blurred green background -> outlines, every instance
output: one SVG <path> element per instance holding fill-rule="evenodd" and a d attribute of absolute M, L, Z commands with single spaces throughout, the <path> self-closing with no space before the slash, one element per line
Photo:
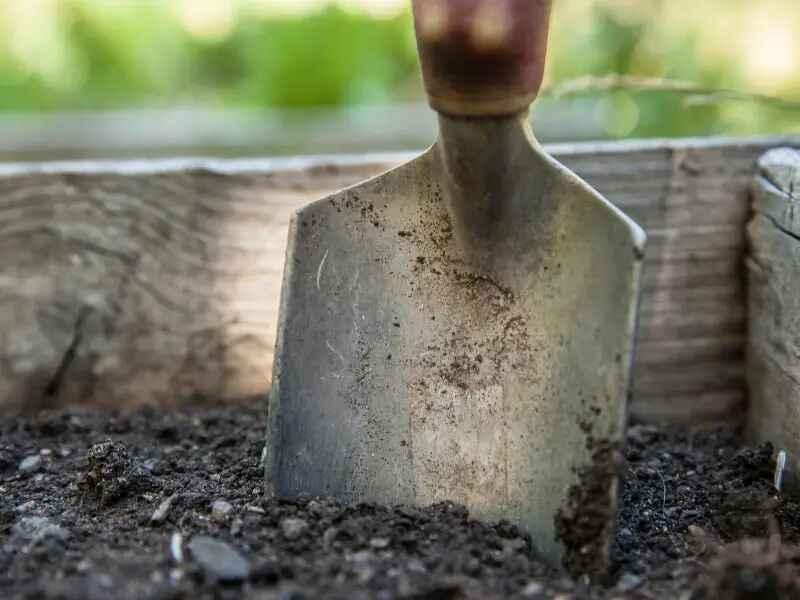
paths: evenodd
<path fill-rule="evenodd" d="M 106 154 L 276 154 L 418 148 L 432 138 L 433 121 L 424 107 L 407 0 L 0 0 L 0 140 L 0 158 L 53 157 Z M 800 87 L 800 1 L 791 0 L 555 0 L 546 82 L 547 92 L 534 113 L 535 128 L 545 140 L 797 133 L 800 128 Z M 614 89 L 602 84 L 610 73 L 651 80 L 673 80 L 713 90 L 730 90 L 785 99 L 784 105 L 715 93 L 679 93 L 667 90 Z M 575 78 L 596 77 L 574 84 Z"/>

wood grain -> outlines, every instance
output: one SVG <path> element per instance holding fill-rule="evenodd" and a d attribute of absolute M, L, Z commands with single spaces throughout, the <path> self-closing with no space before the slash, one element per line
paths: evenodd
<path fill-rule="evenodd" d="M 118 406 L 228 400 L 264 394 L 268 391 L 286 230 L 291 213 L 302 204 L 391 167 L 407 156 L 380 156 L 275 160 L 140 162 L 0 165 L 0 400 L 0 406 L 10 409 L 87 403 Z M 645 272 L 632 410 L 638 418 L 720 418 L 738 411 L 744 398 L 745 299 L 743 281 L 744 226 L 748 215 L 748 195 L 757 157 L 771 147 L 796 144 L 797 140 L 757 139 L 584 144 L 552 146 L 549 150 L 645 227 L 650 237 Z"/>
<path fill-rule="evenodd" d="M 778 450 L 787 450 L 791 486 L 798 486 L 800 448 L 800 152 L 780 148 L 767 154 L 759 162 L 760 173 L 754 186 L 753 201 L 754 216 L 748 226 L 750 249 L 747 263 L 749 278 L 749 330 L 747 352 L 750 405 L 747 430 L 752 438 L 757 442 L 771 441 Z"/>

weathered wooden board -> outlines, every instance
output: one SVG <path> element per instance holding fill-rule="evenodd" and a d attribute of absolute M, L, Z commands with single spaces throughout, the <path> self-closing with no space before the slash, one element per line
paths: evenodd
<path fill-rule="evenodd" d="M 89 403 L 119 406 L 137 403 L 172 404 L 189 401 L 232 399 L 265 393 L 268 389 L 286 230 L 291 213 L 304 203 L 390 167 L 407 157 L 385 156 L 283 160 L 139 162 L 0 166 L 0 406 L 32 408 L 67 403 Z M 796 144 L 799 140 L 765 139 L 606 143 L 553 146 L 548 149 L 649 230 L 649 241 L 632 407 L 637 417 L 721 419 L 739 408 L 744 398 L 745 305 L 742 262 L 749 189 L 758 156 L 771 147 Z"/>
<path fill-rule="evenodd" d="M 748 379 L 750 395 L 750 405 L 748 413 L 748 432 L 757 441 L 771 441 L 776 447 L 787 451 L 789 472 L 793 474 L 793 485 L 797 485 L 798 466 L 800 459 L 800 152 L 787 149 L 778 149 L 768 153 L 759 161 L 760 173 L 754 186 L 753 201 L 754 216 L 747 227 L 750 246 L 748 259 L 749 293 Z"/>

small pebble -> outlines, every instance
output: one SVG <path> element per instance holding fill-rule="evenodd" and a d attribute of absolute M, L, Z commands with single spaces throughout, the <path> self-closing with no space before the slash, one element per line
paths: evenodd
<path fill-rule="evenodd" d="M 183 551 L 183 537 L 181 533 L 177 532 L 172 534 L 170 542 L 170 553 L 173 561 L 179 564 L 183 562 L 184 558 Z"/>
<path fill-rule="evenodd" d="M 211 513 L 212 519 L 218 522 L 225 522 L 229 517 L 234 507 L 228 502 L 222 499 L 218 499 L 212 503 Z"/>
<path fill-rule="evenodd" d="M 31 500 L 26 502 L 15 507 L 15 511 L 21 513 L 25 513 L 32 512 L 36 506 L 35 500 Z"/>
<path fill-rule="evenodd" d="M 325 548 L 329 548 L 335 540 L 339 532 L 337 528 L 333 527 L 328 527 L 330 528 L 326 529 L 323 535 L 323 545 Z"/>
<path fill-rule="evenodd" d="M 350 556 L 349 559 L 352 565 L 352 569 L 359 583 L 364 584 L 370 581 L 376 572 L 373 566 L 375 555 L 368 551 L 360 551 Z"/>
<path fill-rule="evenodd" d="M 225 542 L 206 536 L 195 536 L 187 546 L 193 558 L 210 578 L 222 581 L 236 581 L 248 578 L 250 574 L 250 563 L 240 552 Z"/>
<path fill-rule="evenodd" d="M 348 557 L 351 562 L 356 565 L 362 565 L 370 563 L 374 560 L 375 556 L 372 552 L 365 550 L 354 553 Z"/>
<path fill-rule="evenodd" d="M 231 536 L 238 536 L 241 532 L 243 528 L 244 523 L 242 519 L 236 518 L 233 522 L 231 526 Z"/>
<path fill-rule="evenodd" d="M 375 549 L 383 549 L 387 548 L 390 544 L 390 540 L 386 538 L 372 538 L 370 541 L 370 546 Z"/>
<path fill-rule="evenodd" d="M 406 567 L 408 571 L 413 573 L 424 574 L 428 572 L 428 570 L 423 562 L 417 558 L 412 558 L 407 561 Z"/>
<path fill-rule="evenodd" d="M 282 590 L 278 596 L 278 600 L 306 600 L 307 597 L 302 591 L 290 589 L 288 590 Z"/>
<path fill-rule="evenodd" d="M 642 578 L 638 576 L 631 573 L 625 573 L 620 579 L 617 585 L 617 588 L 624 592 L 629 592 L 634 590 L 640 587 L 643 583 Z"/>
<path fill-rule="evenodd" d="M 511 540 L 504 542 L 503 546 L 506 551 L 511 553 L 515 553 L 524 552 L 528 548 L 528 544 L 524 539 L 520 538 L 516 538 Z"/>
<path fill-rule="evenodd" d="M 12 528 L 13 533 L 25 539 L 35 541 L 50 537 L 64 541 L 70 537 L 70 532 L 64 528 L 45 517 L 35 516 L 21 518 Z"/>
<path fill-rule="evenodd" d="M 294 540 L 299 538 L 305 532 L 308 527 L 308 523 L 304 520 L 300 519 L 288 518 L 281 521 L 281 528 L 284 536 L 289 540 Z"/>
<path fill-rule="evenodd" d="M 705 540 L 708 536 L 704 529 L 696 525 L 692 524 L 693 525 L 689 525 L 687 529 L 690 534 L 693 537 L 699 540 Z"/>
<path fill-rule="evenodd" d="M 176 583 L 180 581 L 184 576 L 184 572 L 180 569 L 172 569 L 169 574 L 169 579 L 172 583 Z"/>
<path fill-rule="evenodd" d="M 150 520 L 155 525 L 163 523 L 166 519 L 172 504 L 178 495 L 173 494 L 160 503 L 160 504 L 153 513 Z"/>
<path fill-rule="evenodd" d="M 24 473 L 33 473 L 37 471 L 41 468 L 42 464 L 42 459 L 40 455 L 32 455 L 25 458 L 20 462 L 19 466 L 19 470 Z"/>
<path fill-rule="evenodd" d="M 93 566 L 91 561 L 87 559 L 84 559 L 77 563 L 75 569 L 80 573 L 85 573 L 91 570 Z"/>
<path fill-rule="evenodd" d="M 469 558 L 464 566 L 464 572 L 472 577 L 479 577 L 483 570 L 483 566 L 479 560 L 473 556 L 474 557 Z"/>
<path fill-rule="evenodd" d="M 532 581 L 526 585 L 523 589 L 521 593 L 523 597 L 528 598 L 534 598 L 540 595 L 544 592 L 544 588 L 542 584 Z"/>

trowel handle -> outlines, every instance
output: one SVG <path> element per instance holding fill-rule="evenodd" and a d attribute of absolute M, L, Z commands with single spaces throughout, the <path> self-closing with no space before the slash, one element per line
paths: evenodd
<path fill-rule="evenodd" d="M 539 91 L 544 71 L 551 0 L 412 0 L 416 32 L 424 82 L 431 106 L 439 112 L 460 117 L 496 117 L 514 114 L 526 110 Z"/>

